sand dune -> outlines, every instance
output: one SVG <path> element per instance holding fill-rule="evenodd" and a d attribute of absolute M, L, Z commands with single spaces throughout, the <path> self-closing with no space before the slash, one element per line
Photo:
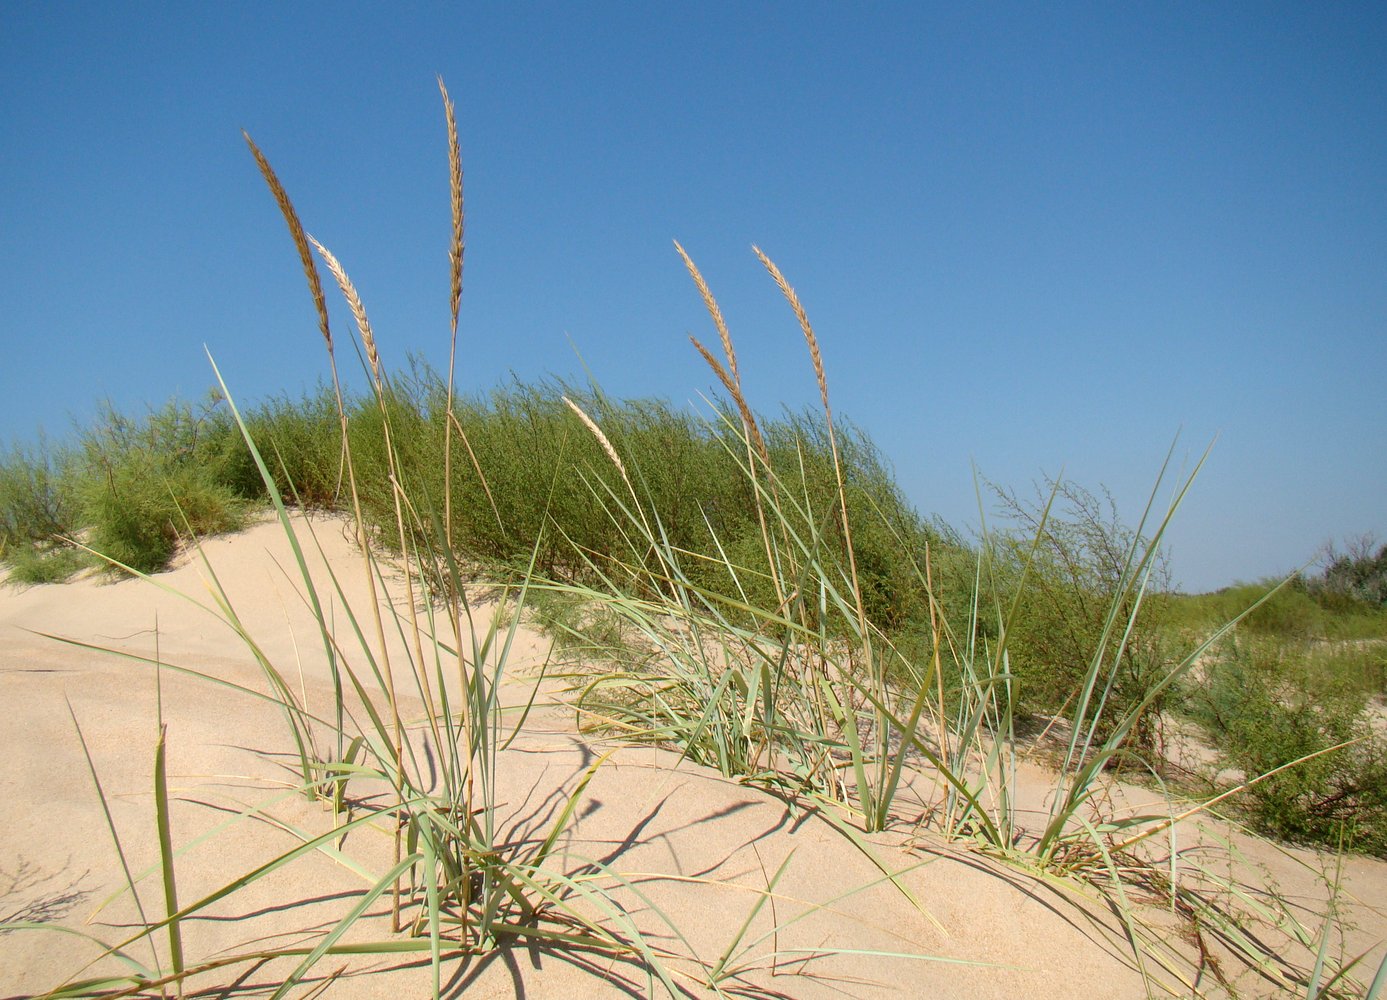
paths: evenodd
<path fill-rule="evenodd" d="M 856 842 L 818 811 L 733 782 L 653 748 L 618 747 L 579 737 L 553 683 L 546 683 L 522 733 L 500 757 L 495 822 L 516 851 L 542 840 L 592 760 L 614 750 L 589 783 L 549 865 L 569 875 L 608 870 L 614 922 L 629 921 L 668 961 L 679 988 L 699 997 L 711 993 L 699 969 L 717 965 L 775 872 L 785 865 L 771 905 L 760 907 L 722 988 L 750 997 L 1140 997 L 1147 993 L 1120 921 L 1093 893 L 1020 870 L 917 830 L 907 808 L 897 829 Z M 205 606 L 214 604 L 201 561 L 186 554 L 180 565 L 151 582 L 84 579 L 67 585 L 0 590 L 0 698 L 5 706 L 0 794 L 0 918 L 36 920 L 117 943 L 139 922 L 78 738 L 77 722 L 91 752 L 131 871 L 139 875 L 158 863 L 151 775 L 162 710 L 174 802 L 172 817 L 180 900 L 191 901 L 332 825 L 329 812 L 292 792 L 291 744 L 276 706 L 211 682 L 37 634 L 48 633 L 184 667 L 261 692 L 266 682 L 240 637 Z M 337 858 L 316 851 L 215 904 L 185 927 L 187 964 L 316 938 L 342 918 L 391 859 L 391 837 L 366 828 L 347 835 Z M 310 709 L 326 713 L 332 697 L 318 630 L 298 588 L 292 554 L 278 525 L 266 523 L 237 536 L 207 540 L 203 550 L 246 630 L 299 686 Z M 638 960 L 557 947 L 518 946 L 486 956 L 445 960 L 447 995 L 544 998 L 660 995 Z M 35 996 L 66 981 L 121 969 L 93 943 L 55 930 L 0 932 L 0 996 Z M 360 957 L 329 955 L 311 976 L 332 997 L 424 996 L 431 989 L 428 963 L 414 956 Z M 1344 864 L 1345 940 L 1333 939 L 1334 954 L 1366 951 L 1375 970 L 1387 935 L 1387 865 L 1355 857 Z M 1275 886 L 1307 922 L 1324 901 L 1327 860 L 1238 837 L 1245 882 Z M 353 606 L 365 606 L 365 572 L 341 521 L 315 519 L 314 574 L 327 594 L 330 565 Z M 1176 976 L 1188 976 L 1201 994 L 1227 994 L 1179 920 L 1156 904 L 1142 912 L 1185 956 L 1172 972 L 1148 962 L 1147 974 L 1185 996 Z M 280 960 L 212 970 L 189 984 L 214 996 L 268 995 L 293 965 Z M 506 699 L 516 705 L 527 700 L 548 647 L 542 636 L 523 631 Z M 382 898 L 346 940 L 386 937 L 388 905 Z M 1275 992 L 1270 983 L 1226 960 L 1218 971 L 1252 995 Z M 139 886 L 146 918 L 162 915 L 157 873 Z M 1043 802 L 1047 775 L 1039 766 L 1025 771 L 1032 807 Z M 266 818 L 221 825 L 257 803 Z M 326 614 L 345 629 L 343 602 L 333 596 Z M 153 962 L 147 941 L 130 946 L 134 960 Z M 407 701 L 402 714 L 418 720 L 421 706 Z M 921 773 L 919 797 L 930 794 L 930 775 Z M 881 867 L 900 874 L 897 885 L 883 878 Z"/>

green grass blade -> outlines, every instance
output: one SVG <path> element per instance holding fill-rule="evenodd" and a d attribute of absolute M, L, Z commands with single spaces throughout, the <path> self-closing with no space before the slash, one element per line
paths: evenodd
<path fill-rule="evenodd" d="M 240 413 L 209 350 L 207 355 L 224 398 L 248 448 L 294 554 L 308 597 L 312 604 L 333 681 L 337 716 L 335 731 L 338 737 L 337 760 L 342 758 L 345 729 L 343 723 L 343 693 L 333 643 L 304 554 L 276 484 Z"/>
<path fill-rule="evenodd" d="M 714 984 L 722 980 L 729 962 L 757 916 L 763 907 L 771 898 L 777 885 L 793 859 L 795 851 L 791 849 L 774 874 L 767 882 L 765 892 L 759 895 L 740 926 L 729 942 L 714 968 L 710 971 L 710 979 Z"/>
<path fill-rule="evenodd" d="M 328 953 L 337 940 L 352 927 L 375 900 L 392 888 L 396 879 L 423 858 L 423 854 L 416 853 L 406 857 L 388 871 L 311 951 L 280 985 L 273 995 L 272 1000 L 282 1000 L 294 986 L 298 984 L 322 956 Z"/>
<path fill-rule="evenodd" d="M 91 755 L 90 750 L 71 703 L 64 694 L 64 699 L 78 737 L 90 775 L 93 781 L 106 823 L 117 853 L 128 890 L 134 901 L 142 926 L 149 927 L 149 921 L 145 913 L 141 899 L 135 887 L 137 883 L 133 877 L 102 786 L 97 769 Z M 161 967 L 151 939 L 151 951 L 156 969 Z M 119 950 L 107 948 L 107 953 L 123 955 Z"/>
<path fill-rule="evenodd" d="M 1384 957 L 1365 996 L 1365 1000 L 1379 1000 L 1387 991 L 1387 956 Z"/>
<path fill-rule="evenodd" d="M 167 726 L 161 726 L 155 754 L 154 785 L 156 816 L 167 927 L 173 975 L 181 976 L 184 970 L 184 958 L 171 833 L 171 827 L 166 769 L 166 744 Z"/>

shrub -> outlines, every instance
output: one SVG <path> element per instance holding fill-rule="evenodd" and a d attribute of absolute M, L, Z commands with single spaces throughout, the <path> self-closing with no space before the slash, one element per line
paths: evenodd
<path fill-rule="evenodd" d="M 1014 493 L 993 487 L 1004 512 L 1016 527 L 995 537 L 992 568 L 1000 607 L 1009 607 L 1020 594 L 1008 624 L 1007 645 L 1011 670 L 1018 682 L 1021 709 L 1047 715 L 1066 715 L 1096 654 L 1104 656 L 1104 686 L 1110 686 L 1105 717 L 1097 720 L 1096 738 L 1105 740 L 1109 723 L 1143 700 L 1154 683 L 1170 669 L 1163 634 L 1167 572 L 1163 562 L 1156 561 L 1148 589 L 1137 609 L 1129 556 L 1138 540 L 1135 532 L 1121 523 L 1110 495 L 1100 497 L 1074 484 L 1049 481 L 1033 502 L 1021 499 Z M 1167 700 L 1163 696 L 1152 702 L 1137 720 L 1130 744 L 1144 750 L 1157 750 L 1158 720 Z M 1115 608 L 1117 622 L 1133 622 L 1131 630 L 1117 629 L 1103 642 L 1105 624 Z"/>
<path fill-rule="evenodd" d="M 1256 783 L 1243 793 L 1245 806 L 1254 824 L 1262 831 L 1292 841 L 1336 848 L 1343 834 L 1352 848 L 1387 856 L 1387 749 L 1381 735 L 1374 733 L 1363 688 L 1351 676 L 1328 674 L 1316 665 L 1312 648 L 1243 635 L 1224 643 L 1191 702 L 1196 715 L 1209 729 L 1226 760 L 1249 776 L 1261 775 L 1314 754 L 1321 754 Z M 1322 751 L 1349 741 L 1361 741 L 1329 754 Z"/>
<path fill-rule="evenodd" d="M 213 398 L 199 411 L 177 400 L 139 420 L 124 417 L 107 406 L 97 424 L 82 434 L 83 468 L 78 484 L 83 522 L 91 527 L 90 545 L 95 550 L 139 572 L 153 572 L 164 567 L 175 550 L 179 535 L 185 528 L 202 535 L 240 528 L 244 517 L 245 501 L 228 482 L 234 458 Z"/>
<path fill-rule="evenodd" d="M 5 560 L 9 567 L 8 582 L 28 585 L 64 582 L 81 570 L 91 565 L 91 561 L 84 552 L 71 546 L 59 543 L 51 544 L 20 545 L 6 551 Z"/>
<path fill-rule="evenodd" d="M 63 580 L 82 567 L 84 560 L 79 552 L 61 540 L 76 532 L 78 524 L 77 504 L 73 492 L 73 456 L 65 451 L 52 451 L 42 438 L 36 448 L 13 447 L 0 461 L 0 557 L 11 567 L 10 580 L 19 583 L 43 583 Z"/>
<path fill-rule="evenodd" d="M 1373 552 L 1374 540 L 1371 536 L 1365 536 L 1350 543 L 1346 552 L 1340 552 L 1331 544 L 1325 554 L 1326 565 L 1320 576 L 1311 581 L 1313 591 L 1324 598 L 1336 598 L 1380 608 L 1387 607 L 1387 545 L 1382 545 Z"/>
<path fill-rule="evenodd" d="M 264 457 L 279 492 L 287 502 L 296 502 L 308 508 L 330 509 L 341 505 L 343 484 L 340 422 L 331 386 L 322 385 L 295 402 L 287 396 L 273 397 L 251 410 L 245 417 L 251 435 Z M 245 463 L 235 465 L 239 494 L 249 497 L 264 496 L 264 489 L 250 455 L 237 435 L 236 443 Z"/>
<path fill-rule="evenodd" d="M 73 530 L 75 519 L 73 499 L 67 487 L 67 470 L 72 457 L 64 452 L 52 453 L 42 439 L 37 447 L 30 449 L 15 445 L 0 461 L 0 547 L 29 542 L 44 541 Z"/>
<path fill-rule="evenodd" d="M 564 400 L 571 399 L 596 420 L 628 470 L 642 506 L 659 514 L 659 533 L 672 551 L 687 556 L 681 568 L 692 583 L 716 593 L 774 607 L 775 595 L 743 444 L 718 415 L 709 420 L 656 399 L 614 401 L 597 391 L 554 381 L 525 385 L 518 381 L 455 401 L 453 410 L 461 435 L 455 435 L 450 484 L 443 481 L 446 382 L 418 361 L 407 375 L 389 380 L 381 398 L 348 400 L 351 452 L 364 514 L 385 541 L 398 533 L 382 427 L 388 417 L 401 482 L 412 497 L 440 498 L 451 489 L 451 537 L 461 553 L 480 562 L 523 568 L 534 552 L 536 569 L 555 579 L 593 582 L 600 570 L 625 579 L 651 555 L 649 543 L 632 535 L 618 506 L 630 501 L 618 471 Z M 905 554 L 923 561 L 923 543 L 934 534 L 908 504 L 875 446 L 865 434 L 845 423 L 839 440 L 850 517 L 856 526 L 854 549 L 867 613 L 889 630 L 903 628 L 927 615 L 926 595 Z M 765 434 L 789 530 L 804 538 L 817 537 L 830 564 L 844 555 L 835 477 L 823 416 L 807 413 L 765 423 Z M 293 408 L 278 402 L 255 435 L 279 445 L 286 425 L 290 444 L 309 438 Z M 302 470 L 302 459 L 285 458 L 290 478 L 302 493 L 299 474 L 325 485 L 321 472 L 327 451 L 319 447 L 315 466 Z M 320 414 L 312 432 L 330 440 L 329 419 Z M 321 396 L 316 403 L 324 415 L 336 404 Z"/>

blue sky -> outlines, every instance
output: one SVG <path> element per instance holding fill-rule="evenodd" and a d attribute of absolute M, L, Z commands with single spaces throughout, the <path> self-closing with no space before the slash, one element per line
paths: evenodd
<path fill-rule="evenodd" d="M 1219 439 L 1170 536 L 1176 581 L 1197 590 L 1294 569 L 1327 540 L 1387 529 L 1387 15 L 1379 4 L 399 4 L 92 4 L 6 2 L 0 16 L 0 442 L 66 435 L 104 399 L 129 412 L 210 386 L 205 343 L 242 400 L 311 388 L 327 368 L 288 235 L 239 135 L 245 127 L 274 163 L 309 230 L 337 253 L 363 295 L 388 365 L 413 353 L 446 364 L 448 195 L 438 73 L 458 104 L 468 209 L 459 384 L 482 391 L 511 376 L 581 375 L 578 353 L 611 394 L 693 400 L 712 385 L 685 336 L 715 337 L 670 242 L 679 239 L 703 269 L 729 320 L 753 405 L 766 412 L 815 401 L 815 383 L 795 321 L 749 250 L 764 247 L 798 289 L 822 342 L 835 407 L 870 432 L 918 508 L 968 531 L 979 522 L 972 471 L 1021 490 L 1046 473 L 1109 489 L 1134 519 L 1177 432 L 1177 465 Z"/>

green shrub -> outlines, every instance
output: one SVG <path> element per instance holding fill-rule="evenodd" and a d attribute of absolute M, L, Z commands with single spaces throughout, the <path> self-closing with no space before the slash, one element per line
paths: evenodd
<path fill-rule="evenodd" d="M 1306 589 L 1303 579 L 1297 576 L 1274 593 L 1244 620 L 1241 627 L 1251 632 L 1288 638 L 1309 638 L 1323 633 L 1326 616 L 1324 611 Z M 1246 607 L 1254 603 L 1267 590 L 1274 586 L 1273 581 L 1266 581 L 1259 587 L 1238 589 Z"/>
<path fill-rule="evenodd" d="M 90 545 L 96 551 L 139 572 L 153 572 L 164 567 L 175 550 L 179 535 L 186 529 L 201 535 L 236 529 L 242 525 L 247 504 L 228 480 L 234 481 L 235 453 L 228 448 L 224 425 L 213 398 L 198 412 L 186 403 L 175 401 L 137 421 L 106 408 L 97 424 L 82 433 L 83 469 L 78 483 L 83 523 L 90 527 Z"/>
<path fill-rule="evenodd" d="M 193 466 L 159 469 L 156 464 L 125 456 L 125 465 L 111 469 L 108 479 L 92 481 L 85 508 L 92 525 L 90 546 L 98 552 L 139 572 L 154 572 L 164 567 L 176 550 L 178 539 L 185 526 L 198 536 L 238 529 L 245 519 L 243 505 L 227 489 Z"/>
<path fill-rule="evenodd" d="M 1241 625 L 1242 631 L 1291 639 L 1342 639 L 1387 638 L 1387 603 L 1381 599 L 1387 563 L 1387 546 L 1374 552 L 1372 539 L 1365 538 L 1351 544 L 1347 553 L 1339 553 L 1331 546 L 1327 551 L 1325 569 L 1318 575 L 1297 574 L 1287 579 L 1269 579 L 1254 583 L 1242 583 L 1204 595 L 1179 595 L 1173 599 L 1172 622 L 1191 630 L 1204 630 L 1231 619 L 1275 590 Z"/>
<path fill-rule="evenodd" d="M 692 584 L 770 608 L 778 601 L 743 444 L 731 425 L 655 400 L 618 401 L 559 381 L 509 385 L 456 400 L 450 484 L 444 484 L 445 381 L 417 361 L 405 375 L 385 382 L 380 400 L 374 394 L 344 399 L 357 489 L 364 516 L 382 543 L 398 545 L 394 490 L 385 433 L 387 421 L 399 482 L 420 510 L 434 509 L 451 487 L 451 536 L 462 557 L 489 565 L 524 567 L 535 552 L 537 568 L 550 578 L 592 581 L 596 570 L 628 575 L 650 557 L 649 545 L 632 537 L 619 507 L 630 500 L 616 467 L 565 402 L 570 398 L 597 420 L 630 473 L 642 506 L 660 514 L 659 530 Z M 92 547 L 142 572 L 158 569 L 171 557 L 184 524 L 203 534 L 237 526 L 248 504 L 265 499 L 265 488 L 235 425 L 213 395 L 197 407 L 177 400 L 138 419 L 107 409 L 80 436 L 80 451 L 60 470 L 18 452 L 0 471 L 0 517 L 8 517 L 5 544 L 88 527 Z M 865 434 L 843 421 L 838 437 L 858 575 L 866 616 L 891 633 L 920 627 L 929 614 L 925 590 L 910 565 L 941 532 L 926 525 L 908 504 L 878 450 Z M 322 386 L 298 400 L 277 396 L 247 410 L 246 422 L 282 495 L 309 507 L 342 508 L 351 505 L 336 394 Z M 834 572 L 846 573 L 846 552 L 831 452 L 823 416 L 810 411 L 763 423 L 784 530 L 813 541 L 812 551 Z M 35 552 L 27 557 L 26 572 L 55 573 L 66 561 L 44 566 Z M 800 571 L 794 566 L 778 566 L 782 578 Z M 779 560 L 793 548 L 776 544 Z"/>
<path fill-rule="evenodd" d="M 1367 699 L 1357 678 L 1325 672 L 1312 647 L 1245 635 L 1224 643 L 1191 701 L 1196 715 L 1209 729 L 1227 762 L 1253 778 L 1350 740 L 1360 743 L 1306 760 L 1251 786 L 1240 796 L 1252 822 L 1262 831 L 1288 840 L 1333 848 L 1344 835 L 1350 847 L 1387 856 L 1387 746 L 1372 726 Z"/>
<path fill-rule="evenodd" d="M 42 439 L 37 447 L 28 449 L 15 444 L 0 460 L 0 552 L 15 544 L 47 541 L 55 536 L 69 533 L 74 529 L 76 513 L 69 485 L 71 457 L 67 452 L 52 452 Z"/>
<path fill-rule="evenodd" d="M 61 540 L 74 534 L 78 526 L 78 512 L 74 492 L 73 457 L 68 451 L 52 451 L 41 438 L 36 448 L 25 448 L 15 445 L 0 461 L 0 557 L 11 569 L 9 580 L 18 583 L 44 583 L 62 581 L 82 567 L 85 562 L 79 552 Z"/>
<path fill-rule="evenodd" d="M 8 582 L 16 584 L 32 585 L 64 582 L 75 574 L 91 565 L 91 559 L 79 549 L 64 544 L 48 545 L 39 544 L 17 546 L 7 551 L 5 561 L 9 568 Z"/>
<path fill-rule="evenodd" d="M 251 409 L 246 415 L 247 426 L 266 462 L 281 496 L 288 502 L 297 502 L 308 508 L 330 509 L 343 504 L 342 447 L 340 422 L 334 393 L 330 386 L 321 385 L 295 402 L 287 396 L 274 397 Z M 263 495 L 263 485 L 246 448 L 237 438 L 237 443 L 248 467 L 237 466 L 237 481 L 245 484 L 237 491 L 248 497 Z"/>
<path fill-rule="evenodd" d="M 534 553 L 538 570 L 553 579 L 592 581 L 599 570 L 626 579 L 651 556 L 649 544 L 632 536 L 620 506 L 632 502 L 617 468 L 565 401 L 570 398 L 597 421 L 627 469 L 642 507 L 659 515 L 659 531 L 692 583 L 713 592 L 774 606 L 776 599 L 743 444 L 716 416 L 710 421 L 660 400 L 611 400 L 599 392 L 554 381 L 527 385 L 516 382 L 454 402 L 457 429 L 451 463 L 452 539 L 462 554 L 479 562 L 523 568 Z M 416 363 L 408 375 L 388 383 L 382 403 L 373 397 L 348 401 L 351 450 L 363 511 L 385 541 L 397 535 L 383 428 L 388 417 L 401 482 L 412 497 L 443 497 L 445 383 L 425 365 Z M 865 435 L 846 424 L 839 431 L 850 515 L 857 527 L 854 548 L 868 614 L 889 629 L 901 628 L 927 613 L 926 599 L 901 546 L 920 559 L 929 531 L 904 498 L 876 448 Z M 845 555 L 831 454 L 822 417 L 804 413 L 765 423 L 765 432 L 789 531 L 819 539 L 825 561 L 837 565 Z M 278 442 L 280 425 L 295 418 L 278 408 L 259 435 Z"/>
<path fill-rule="evenodd" d="M 1310 582 L 1313 591 L 1324 599 L 1355 602 L 1377 608 L 1387 608 L 1387 545 L 1380 545 L 1374 553 L 1375 542 L 1372 536 L 1365 536 L 1350 543 L 1346 552 L 1338 552 L 1332 544 L 1326 551 L 1326 565 L 1321 574 Z"/>
<path fill-rule="evenodd" d="M 1120 522 L 1111 496 L 1098 496 L 1074 484 L 1050 482 L 1033 502 L 994 487 L 1013 529 L 996 534 L 991 567 L 999 607 L 1015 608 L 1008 623 L 1007 648 L 1011 671 L 1018 683 L 1021 710 L 1046 715 L 1067 715 L 1096 654 L 1104 657 L 1103 686 L 1108 692 L 1106 709 L 1096 723 L 1096 738 L 1106 739 L 1109 724 L 1143 701 L 1152 687 L 1171 667 L 1163 621 L 1167 609 L 1165 565 L 1158 561 L 1138 609 L 1129 558 L 1137 534 Z M 1148 705 L 1133 729 L 1130 744 L 1142 750 L 1156 750 L 1159 714 L 1167 706 L 1164 695 Z M 1105 624 L 1113 611 L 1121 626 L 1103 639 Z"/>

